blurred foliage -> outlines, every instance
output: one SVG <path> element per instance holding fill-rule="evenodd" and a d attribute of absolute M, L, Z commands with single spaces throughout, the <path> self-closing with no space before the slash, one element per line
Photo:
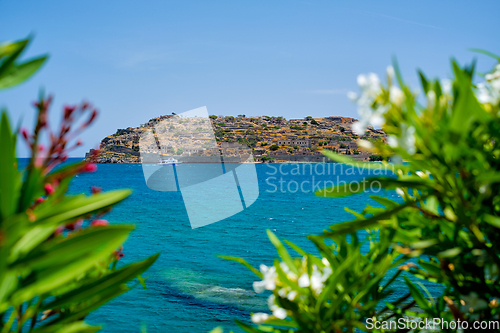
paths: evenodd
<path fill-rule="evenodd" d="M 97 111 L 88 103 L 65 107 L 59 131 L 54 132 L 47 126 L 47 114 L 52 99 L 42 94 L 34 105 L 37 112 L 35 129 L 31 132 L 24 129 L 13 130 L 5 110 L 1 113 L 0 128 L 0 222 L 0 332 L 97 332 L 101 327 L 89 325 L 83 321 L 87 315 L 108 301 L 130 289 L 133 285 L 126 283 L 138 277 L 136 284 L 145 284 L 140 275 L 157 259 L 156 255 L 137 263 L 118 267 L 117 262 L 123 255 L 121 246 L 133 229 L 133 225 L 111 225 L 101 218 L 114 205 L 123 200 L 130 194 L 130 190 L 120 190 L 103 193 L 97 188 L 93 188 L 92 195 L 67 195 L 68 187 L 72 178 L 79 173 L 96 171 L 95 165 L 84 162 L 60 166 L 68 157 L 68 152 L 82 143 L 78 141 L 71 146 L 69 142 L 96 119 Z M 0 88 L 6 88 L 21 83 L 32 75 L 45 62 L 46 56 L 22 62 L 17 60 L 30 40 L 25 40 L 0 45 Z M 20 170 L 16 156 L 16 144 L 19 133 L 31 149 L 31 157 L 26 168 Z M 44 131 L 51 142 L 47 148 L 39 142 Z M 76 123 L 82 117 L 88 117 L 84 122 Z"/>
<path fill-rule="evenodd" d="M 269 313 L 253 313 L 251 319 L 257 326 L 237 322 L 247 332 L 353 332 L 357 330 L 375 332 L 409 331 L 408 326 L 394 329 L 380 325 L 385 320 L 440 318 L 447 321 L 466 322 L 470 331 L 478 331 L 473 328 L 473 321 L 499 322 L 500 276 L 500 121 L 500 63 L 484 76 L 484 82 L 474 84 L 475 65 L 461 66 L 452 60 L 453 80 L 431 80 L 419 71 L 424 96 L 419 96 L 403 79 L 397 68 L 389 67 L 385 84 L 374 74 L 358 76 L 361 94 L 349 94 L 358 105 L 361 120 L 353 125 L 353 130 L 361 137 L 370 124 L 379 124 L 388 135 L 387 142 L 358 140 L 359 146 L 384 160 L 377 163 L 356 162 L 345 156 L 325 151 L 327 157 L 354 167 L 374 170 L 389 169 L 389 173 L 364 180 L 365 187 L 358 182 L 320 190 L 315 194 L 324 197 L 343 197 L 365 192 L 370 185 L 387 190 L 395 190 L 401 197 L 394 202 L 385 196 L 371 195 L 378 207 L 368 205 L 361 213 L 345 208 L 355 216 L 353 220 L 332 225 L 320 235 L 309 236 L 320 254 L 312 254 L 285 240 L 285 245 L 269 231 L 270 239 L 280 255 L 269 268 L 263 264 L 258 271 L 242 258 L 222 257 L 245 265 L 260 279 L 253 284 L 256 292 L 269 291 Z M 404 279 L 405 290 L 399 285 L 397 295 L 405 295 L 396 300 L 393 281 Z M 431 295 L 419 280 L 436 287 Z M 457 330 L 445 327 L 442 331 L 453 332 Z M 362 250 L 362 244 L 368 244 L 369 250 Z M 286 245 L 297 254 L 290 255 Z"/>

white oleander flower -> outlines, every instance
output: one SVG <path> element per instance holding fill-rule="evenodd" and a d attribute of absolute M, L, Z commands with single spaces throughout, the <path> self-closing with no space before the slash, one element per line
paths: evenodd
<path fill-rule="evenodd" d="M 428 178 L 428 172 L 425 172 L 425 173 L 421 171 L 416 171 L 416 174 L 421 178 Z"/>
<path fill-rule="evenodd" d="M 436 93 L 432 90 L 430 90 L 427 94 L 427 109 L 433 111 L 436 105 Z"/>
<path fill-rule="evenodd" d="M 282 298 L 286 298 L 292 301 L 294 300 L 298 293 L 294 290 L 293 290 L 289 287 L 284 287 L 286 288 L 282 288 L 278 291 L 278 295 Z"/>
<path fill-rule="evenodd" d="M 486 75 L 485 76 L 486 81 L 481 83 L 477 84 L 477 99 L 482 103 L 488 103 L 494 105 L 500 104 L 500 65 L 496 65 L 494 71 Z"/>
<path fill-rule="evenodd" d="M 386 70 L 388 79 L 392 81 L 395 76 L 395 71 L 393 67 L 394 66 L 388 66 Z"/>
<path fill-rule="evenodd" d="M 284 319 L 287 317 L 287 313 L 286 310 L 280 307 L 275 303 L 275 299 L 276 299 L 274 295 L 270 295 L 267 302 L 268 304 L 269 309 L 270 309 L 275 317 L 280 319 Z"/>
<path fill-rule="evenodd" d="M 298 280 L 298 282 L 299 286 L 305 288 L 310 286 L 310 284 L 309 277 L 307 273 L 303 273 Z"/>
<path fill-rule="evenodd" d="M 273 309 L 273 315 L 277 318 L 281 319 L 285 319 L 287 317 L 287 313 L 285 309 L 277 307 L 274 311 Z"/>
<path fill-rule="evenodd" d="M 444 94 L 450 96 L 452 95 L 452 81 L 448 79 L 445 79 L 441 80 L 441 87 Z"/>
<path fill-rule="evenodd" d="M 280 267 L 282 270 L 287 276 L 290 280 L 295 281 L 297 280 L 297 276 L 294 272 L 293 273 L 285 262 L 281 262 L 280 265 Z"/>
<path fill-rule="evenodd" d="M 260 293 L 264 291 L 265 290 L 274 290 L 276 287 L 276 279 L 278 276 L 276 272 L 276 270 L 274 266 L 268 267 L 265 265 L 261 264 L 260 266 L 260 270 L 263 275 L 263 277 L 262 281 L 256 281 L 253 283 L 253 287 L 256 293 Z"/>
<path fill-rule="evenodd" d="M 472 312 L 478 310 L 484 309 L 488 307 L 488 303 L 484 300 L 479 298 L 477 293 L 473 292 L 466 296 L 462 296 L 461 298 L 464 302 L 462 307 L 462 311 Z"/>
<path fill-rule="evenodd" d="M 358 84 L 362 92 L 360 96 L 352 92 L 348 93 L 348 97 L 358 104 L 358 113 L 360 117 L 359 121 L 352 125 L 352 129 L 358 134 L 363 134 L 366 130 L 367 126 L 371 124 L 376 127 L 380 127 L 384 124 L 384 120 L 383 116 L 388 109 L 386 106 L 378 106 L 375 110 L 372 108 L 376 98 L 381 93 L 382 87 L 379 79 L 377 75 L 373 73 L 366 75 L 359 75 L 357 79 Z"/>
<path fill-rule="evenodd" d="M 390 101 L 394 104 L 399 107 L 404 103 L 404 98 L 405 98 L 404 94 L 400 88 L 396 86 L 391 86 L 389 90 Z"/>
<path fill-rule="evenodd" d="M 397 194 L 403 198 L 405 197 L 405 195 L 404 191 L 400 188 L 396 188 L 396 190 L 395 190 Z"/>
<path fill-rule="evenodd" d="M 313 274 L 312 272 L 310 280 L 311 282 L 311 289 L 313 289 L 317 294 L 321 293 L 322 289 L 323 289 L 324 285 L 321 272 L 317 271 L 313 271 Z"/>
<path fill-rule="evenodd" d="M 298 292 L 294 290 L 293 290 L 289 292 L 287 296 L 287 299 L 291 301 L 293 301 L 298 294 Z"/>
<path fill-rule="evenodd" d="M 358 113 L 360 117 L 359 121 L 352 124 L 351 128 L 356 134 L 361 135 L 365 133 L 368 126 L 370 125 L 380 128 L 385 122 L 384 115 L 389 109 L 389 107 L 385 105 L 378 106 L 376 109 L 372 109 L 371 106 L 365 105 L 358 105 Z"/>
<path fill-rule="evenodd" d="M 493 104 L 495 103 L 495 99 L 489 88 L 486 84 L 487 83 L 481 83 L 477 84 L 477 98 L 479 102 L 486 104 L 486 103 Z"/>
<path fill-rule="evenodd" d="M 268 297 L 267 302 L 269 309 L 273 310 L 277 305 L 275 304 L 275 300 L 276 298 L 274 294 L 273 294 Z"/>
<path fill-rule="evenodd" d="M 399 137 L 393 135 L 389 135 L 387 139 L 388 144 L 393 148 L 400 147 L 406 151 L 410 154 L 414 154 L 416 150 L 415 145 L 415 128 L 412 126 L 408 126 L 402 123 L 400 127 L 401 129 L 401 133 Z"/>
<path fill-rule="evenodd" d="M 269 320 L 269 315 L 266 313 L 253 313 L 251 317 L 251 321 L 256 324 L 260 324 L 265 322 L 268 318 Z"/>
<path fill-rule="evenodd" d="M 357 80 L 357 82 L 364 94 L 372 97 L 376 97 L 379 93 L 381 89 L 381 86 L 379 77 L 374 73 L 370 73 L 367 75 L 358 75 Z"/>
<path fill-rule="evenodd" d="M 332 273 L 332 268 L 329 266 L 324 267 L 322 271 L 315 265 L 312 266 L 313 270 L 310 277 L 307 273 L 301 275 L 298 281 L 300 287 L 310 287 L 316 294 L 320 294 L 324 287 L 324 283 Z"/>
<path fill-rule="evenodd" d="M 493 81 L 499 79 L 500 79 L 500 64 L 497 64 L 495 67 L 493 72 L 485 75 L 485 79 L 488 81 Z"/>
<path fill-rule="evenodd" d="M 316 294 L 319 295 L 322 291 L 324 287 L 324 283 L 332 273 L 332 269 L 328 266 L 323 268 L 321 272 L 314 264 L 313 268 L 313 272 L 311 276 L 311 287 Z"/>

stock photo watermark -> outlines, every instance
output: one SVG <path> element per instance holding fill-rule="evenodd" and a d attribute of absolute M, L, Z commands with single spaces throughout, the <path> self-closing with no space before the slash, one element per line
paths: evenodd
<path fill-rule="evenodd" d="M 393 173 L 393 168 L 389 165 L 379 165 L 368 170 L 356 164 L 349 164 L 329 163 L 325 161 L 322 163 L 285 163 L 278 166 L 273 164 L 267 164 L 265 184 L 268 185 L 265 192 L 272 193 L 315 193 L 321 190 L 324 196 L 332 195 L 335 191 L 346 190 L 357 193 L 362 192 L 378 193 L 383 190 L 382 185 L 378 180 L 370 181 L 367 179 L 377 176 L 383 175 L 388 176 Z M 362 177 L 349 180 L 345 177 L 358 177 Z"/>
<path fill-rule="evenodd" d="M 460 332 L 471 329 L 476 330 L 500 330 L 500 321 L 476 321 L 470 322 L 458 319 L 451 321 L 440 318 L 426 318 L 421 320 L 414 318 L 400 318 L 397 320 L 383 320 L 379 321 L 373 318 L 368 318 L 366 321 L 366 328 L 370 330 L 435 330 L 439 331 L 446 330 L 455 330 Z"/>
<path fill-rule="evenodd" d="M 139 143 L 143 172 L 146 184 L 151 190 L 169 192 L 180 192 L 186 209 L 190 224 L 193 229 L 205 226 L 217 222 L 234 215 L 247 208 L 255 202 L 259 195 L 259 187 L 255 165 L 251 149 L 244 145 L 236 144 L 228 148 L 219 147 L 215 137 L 213 128 L 206 107 L 202 107 L 173 116 L 167 116 L 153 124 L 152 129 L 144 133 L 140 138 Z"/>
<path fill-rule="evenodd" d="M 143 173 L 146 184 L 151 190 L 167 192 L 180 192 L 192 228 L 199 228 L 222 220 L 239 213 L 254 204 L 260 194 L 259 181 L 252 149 L 248 146 L 237 142 L 218 142 L 206 106 L 182 113 L 156 119 L 150 124 L 150 129 L 142 134 L 139 139 L 139 149 Z M 266 186 L 266 193 L 314 193 L 324 189 L 323 195 L 327 196 L 342 187 L 352 192 L 365 192 L 376 193 L 382 191 L 382 184 L 377 181 L 367 181 L 372 177 L 392 174 L 392 166 L 385 164 L 374 165 L 368 170 L 356 164 L 331 163 L 326 157 L 317 157 L 311 162 L 266 163 L 263 182 Z M 280 156 L 276 154 L 276 160 L 281 161 Z"/>

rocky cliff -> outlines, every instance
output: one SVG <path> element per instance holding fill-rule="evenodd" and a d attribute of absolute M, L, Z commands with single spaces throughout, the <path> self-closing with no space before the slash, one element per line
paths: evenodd
<path fill-rule="evenodd" d="M 352 123 L 358 121 L 353 118 L 336 116 L 321 118 L 306 117 L 302 119 L 286 119 L 282 117 L 264 116 L 259 117 L 233 116 L 219 116 L 211 115 L 210 119 L 216 142 L 220 148 L 228 148 L 236 144 L 247 146 L 252 149 L 253 155 L 257 161 L 263 161 L 271 159 L 280 159 L 297 160 L 299 155 L 321 155 L 320 149 L 329 149 L 340 153 L 354 155 L 363 159 L 367 157 L 359 151 L 356 142 L 359 137 L 351 129 Z M 169 115 L 152 118 L 146 123 L 134 128 L 119 129 L 113 134 L 102 139 L 99 152 L 91 151 L 86 154 L 86 159 L 99 163 L 141 163 L 139 139 L 148 130 L 154 132 L 155 126 L 176 115 Z M 370 127 L 362 138 L 366 139 L 385 140 L 385 132 Z M 198 149 L 196 153 L 172 149 L 161 154 L 187 156 L 208 154 L 208 150 Z M 286 156 L 294 156 L 294 158 L 286 158 Z"/>

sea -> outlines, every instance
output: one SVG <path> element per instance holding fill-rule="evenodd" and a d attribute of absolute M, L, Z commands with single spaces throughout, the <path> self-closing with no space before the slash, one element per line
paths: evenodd
<path fill-rule="evenodd" d="M 104 191 L 127 188 L 133 191 L 131 196 L 116 206 L 104 217 L 112 224 L 133 224 L 137 226 L 124 245 L 125 257 L 120 260 L 120 266 L 141 260 L 160 252 L 158 260 L 145 274 L 147 289 L 137 287 L 108 303 L 87 317 L 89 323 L 103 325 L 103 332 L 182 332 L 209 332 L 220 325 L 227 331 L 241 332 L 235 323 L 234 319 L 250 323 L 250 312 L 268 312 L 266 301 L 268 294 L 256 294 L 251 286 L 256 277 L 246 268 L 236 263 L 221 259 L 217 255 L 242 257 L 257 268 L 260 264 L 271 265 L 277 253 L 267 237 L 266 230 L 270 229 L 281 239 L 287 239 L 302 247 L 309 252 L 316 253 L 314 246 L 306 237 L 311 234 L 320 234 L 328 226 L 355 218 L 344 207 L 360 212 L 368 204 L 375 206 L 379 205 L 369 197 L 373 194 L 401 200 L 396 193 L 373 188 L 355 196 L 336 198 L 326 198 L 315 196 L 311 190 L 343 181 L 349 182 L 370 177 L 370 172 L 335 163 L 270 163 L 266 164 L 253 164 L 256 170 L 258 185 L 258 197 L 255 202 L 236 214 L 217 222 L 192 229 L 181 191 L 154 191 L 147 186 L 142 166 L 138 164 L 99 164 L 96 172 L 81 174 L 74 178 L 70 188 L 71 193 L 91 193 L 91 186 L 101 187 Z M 397 280 L 396 285 L 403 285 L 403 280 Z"/>

